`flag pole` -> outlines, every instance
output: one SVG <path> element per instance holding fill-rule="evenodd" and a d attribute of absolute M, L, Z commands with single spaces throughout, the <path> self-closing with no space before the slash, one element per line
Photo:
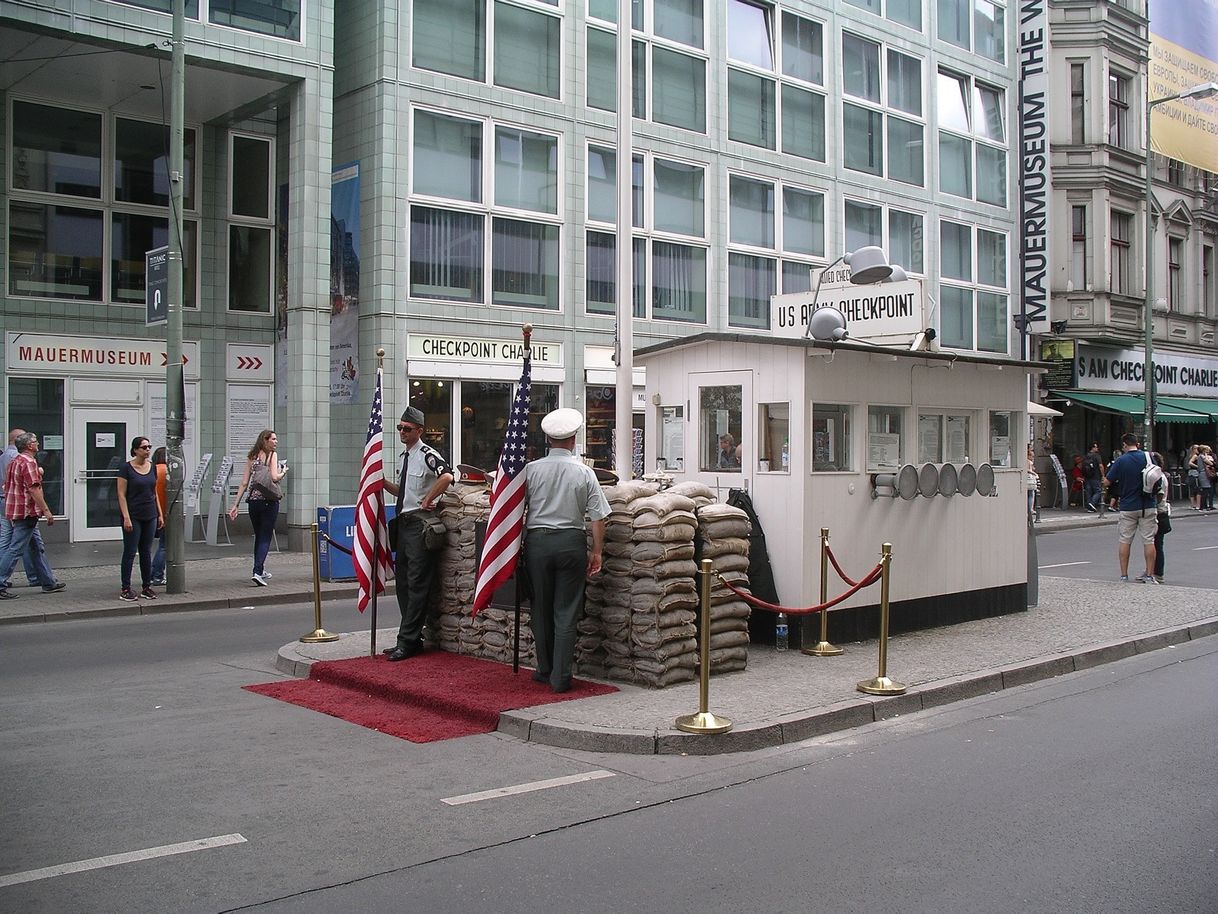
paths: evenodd
<path fill-rule="evenodd" d="M 514 637 L 513 660 L 513 674 L 519 673 L 521 609 L 521 593 L 520 582 L 521 566 L 518 560 L 514 575 Z M 522 326 L 524 357 L 527 361 L 531 356 L 531 340 L 532 326 L 529 322 Z"/>
<path fill-rule="evenodd" d="M 382 547 L 379 541 L 379 522 L 372 524 L 373 536 L 373 546 L 371 556 L 371 565 L 373 580 L 371 591 L 370 624 L 370 657 L 375 658 L 377 653 L 376 643 L 377 629 L 377 611 L 378 607 L 377 598 L 379 588 L 375 585 L 379 574 L 379 551 Z M 379 347 L 376 352 L 378 360 L 378 370 L 383 369 L 384 349 Z"/>

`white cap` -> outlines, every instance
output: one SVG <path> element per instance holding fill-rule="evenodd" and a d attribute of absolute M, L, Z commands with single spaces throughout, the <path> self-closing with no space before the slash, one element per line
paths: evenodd
<path fill-rule="evenodd" d="M 557 440 L 562 440 L 572 437 L 583 424 L 584 420 L 580 412 L 571 408 L 561 408 L 548 413 L 542 420 L 541 425 L 542 431 L 550 438 Z"/>

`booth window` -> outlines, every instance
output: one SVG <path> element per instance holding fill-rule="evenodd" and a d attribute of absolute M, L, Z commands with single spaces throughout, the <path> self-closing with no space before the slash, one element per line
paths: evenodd
<path fill-rule="evenodd" d="M 684 471 L 684 449 L 685 419 L 683 406 L 661 406 L 659 420 L 660 437 L 657 469 L 661 471 Z"/>
<path fill-rule="evenodd" d="M 852 469 L 851 460 L 850 419 L 851 407 L 847 405 L 817 404 L 813 408 L 811 446 L 813 471 L 845 471 Z"/>
<path fill-rule="evenodd" d="M 1008 467 L 1012 465 L 1011 452 L 1011 413 L 1006 411 L 990 411 L 990 464 L 997 467 Z"/>
<path fill-rule="evenodd" d="M 788 472 L 790 468 L 790 452 L 789 403 L 765 403 L 759 405 L 759 421 L 758 426 L 760 437 L 757 456 L 759 469 L 763 471 L 777 471 Z"/>
<path fill-rule="evenodd" d="M 871 406 L 868 410 L 867 449 L 867 468 L 868 472 L 896 471 L 900 468 L 903 441 L 902 436 L 904 411 L 901 407 Z"/>
<path fill-rule="evenodd" d="M 971 424 L 969 414 L 922 412 L 919 416 L 919 463 L 943 463 L 962 464 L 969 461 Z"/>
<path fill-rule="evenodd" d="M 699 392 L 700 422 L 700 469 L 705 472 L 741 472 L 742 458 L 747 445 L 742 439 L 742 387 L 738 385 L 701 387 Z"/>

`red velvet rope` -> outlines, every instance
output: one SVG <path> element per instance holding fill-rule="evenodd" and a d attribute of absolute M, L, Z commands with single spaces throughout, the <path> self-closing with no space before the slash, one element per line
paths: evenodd
<path fill-rule="evenodd" d="M 837 560 L 830 547 L 826 546 L 826 552 L 831 563 L 841 579 L 846 583 L 853 586 L 859 584 L 847 576 L 841 568 Z"/>
<path fill-rule="evenodd" d="M 822 604 L 810 607 L 798 608 L 791 608 L 769 603 L 735 587 L 718 572 L 714 572 L 715 576 L 730 590 L 754 607 L 773 612 L 783 612 L 789 615 L 796 615 L 815 614 L 826 610 L 843 601 L 861 589 L 875 583 L 882 576 L 882 563 L 878 563 L 861 581 L 856 583 L 848 590 L 837 597 Z"/>

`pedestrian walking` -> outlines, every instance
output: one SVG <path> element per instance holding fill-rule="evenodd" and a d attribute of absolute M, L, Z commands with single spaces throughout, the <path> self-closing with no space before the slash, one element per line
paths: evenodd
<path fill-rule="evenodd" d="M 1208 445 L 1200 445 L 1194 459 L 1198 474 L 1199 499 L 1198 510 L 1203 511 L 1213 511 L 1215 486 L 1218 485 L 1218 476 L 1214 453 Z"/>
<path fill-rule="evenodd" d="M 583 608 L 585 579 L 601 571 L 605 521 L 611 510 L 594 472 L 573 454 L 576 436 L 584 417 L 574 409 L 564 408 L 550 412 L 540 424 L 550 446 L 548 455 L 525 465 L 526 530 L 524 556 L 533 594 L 530 612 L 530 626 L 533 632 L 537 666 L 532 678 L 549 683 L 556 694 L 569 691 L 579 617 Z M 590 525 L 592 546 L 588 549 L 587 529 Z"/>
<path fill-rule="evenodd" d="M 1131 548 L 1135 535 L 1142 541 L 1145 563 L 1145 573 L 1133 581 L 1143 583 L 1157 583 L 1155 576 L 1155 538 L 1157 531 L 1157 496 L 1143 491 L 1142 473 L 1152 457 L 1139 449 L 1138 437 L 1128 432 L 1122 438 L 1122 455 L 1110 465 L 1106 477 L 1110 485 L 1111 509 L 1119 510 L 1118 527 L 1119 537 L 1118 554 L 1121 582 L 1127 582 Z"/>
<path fill-rule="evenodd" d="M 168 517 L 167 490 L 167 448 L 163 446 L 158 448 L 153 452 L 152 461 L 156 475 L 155 493 L 162 522 L 156 533 L 157 545 L 152 562 L 152 584 L 157 587 L 166 585 L 165 573 L 166 551 L 165 537 Z"/>
<path fill-rule="evenodd" d="M 1165 485 L 1161 491 L 1157 506 L 1157 518 L 1156 533 L 1154 543 L 1156 553 L 1154 571 L 1155 580 L 1160 584 L 1164 582 L 1165 558 L 1164 537 L 1172 531 L 1171 518 L 1171 506 Z M 1162 466 L 1162 455 L 1156 452 L 1152 455 L 1156 463 Z"/>
<path fill-rule="evenodd" d="M 45 592 L 55 592 L 65 589 L 66 585 L 56 579 L 45 557 L 45 547 L 39 530 L 36 525 L 28 546 L 21 559 L 28 584 L 32 587 L 41 586 Z M 10 431 L 7 447 L 0 454 L 0 555 L 3 555 L 12 537 L 13 529 L 11 522 L 5 517 L 5 479 L 8 468 L 17 455 L 16 438 L 25 433 L 23 429 L 15 428 Z M 0 582 L 0 589 L 7 589 L 11 582 L 6 578 Z M 39 468 L 40 477 L 43 471 Z"/>
<path fill-rule="evenodd" d="M 124 549 L 120 564 L 121 589 L 119 598 L 127 602 L 134 602 L 139 598 L 151 600 L 157 596 L 152 587 L 152 544 L 157 532 L 163 525 L 164 519 L 156 498 L 156 472 L 151 460 L 151 442 L 146 437 L 137 437 L 132 441 L 130 450 L 131 458 L 120 467 L 116 479 L 117 498 L 122 519 Z M 131 585 L 132 569 L 138 554 L 142 588 L 137 596 Z"/>
<path fill-rule="evenodd" d="M 25 431 L 14 440 L 16 455 L 9 464 L 4 478 L 5 500 L 5 516 L 11 528 L 11 534 L 5 551 L 0 553 L 0 599 L 7 600 L 17 598 L 9 589 L 10 575 L 16 564 L 28 550 L 40 516 L 45 516 L 48 524 L 53 526 L 54 516 L 45 500 L 42 484 L 42 473 L 34 457 L 38 449 L 38 437 Z M 52 592 L 65 589 L 65 584 L 55 581 L 52 574 L 51 583 L 42 585 L 45 592 Z"/>
<path fill-rule="evenodd" d="M 271 544 L 283 494 L 280 483 L 289 470 L 287 464 L 279 462 L 277 433 L 271 429 L 264 429 L 259 435 L 247 455 L 247 463 L 241 479 L 236 497 L 228 512 L 229 518 L 235 520 L 243 496 L 248 494 L 247 505 L 254 536 L 253 566 L 251 580 L 256 586 L 268 586 L 270 575 L 265 572 L 265 560 Z"/>
<path fill-rule="evenodd" d="M 1098 443 L 1093 443 L 1083 461 L 1083 496 L 1086 509 L 1093 513 L 1098 512 L 1101 502 L 1104 476 L 1106 469 L 1103 463 Z"/>
<path fill-rule="evenodd" d="M 385 490 L 397 498 L 396 512 L 391 535 L 391 545 L 395 551 L 395 574 L 396 596 L 402 617 L 395 646 L 385 651 L 390 662 L 403 661 L 423 651 L 422 629 L 426 616 L 431 585 L 438 560 L 437 555 L 425 547 L 425 521 L 454 479 L 454 471 L 441 453 L 421 440 L 426 418 L 420 409 L 408 407 L 402 414 L 397 427 L 400 439 L 406 450 L 396 483 L 385 481 Z"/>

